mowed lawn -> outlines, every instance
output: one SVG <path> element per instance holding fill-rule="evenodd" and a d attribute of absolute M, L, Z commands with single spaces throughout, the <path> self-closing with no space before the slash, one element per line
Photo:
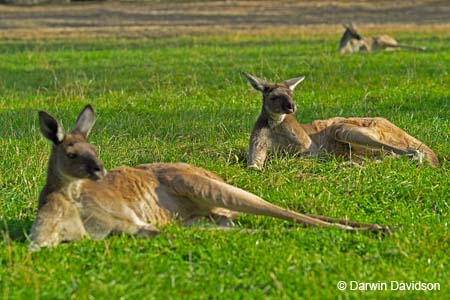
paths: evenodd
<path fill-rule="evenodd" d="M 450 35 L 398 33 L 397 37 L 406 44 L 425 45 L 430 51 L 343 55 L 336 53 L 339 36 L 329 35 L 296 36 L 240 35 L 164 38 L 150 40 L 0 41 L 0 299 L 358 299 L 363 298 L 418 299 L 446 299 L 450 293 L 450 202 Z M 353 234 L 331 229 L 304 228 L 285 222 L 262 217 L 242 216 L 236 221 L 239 227 L 262 230 L 255 233 L 213 231 L 172 225 L 162 229 L 167 233 L 152 239 L 139 239 L 129 236 L 114 236 L 100 241 L 84 240 L 33 253 L 27 251 L 28 234 L 35 216 L 38 194 L 44 184 L 50 146 L 39 132 L 37 110 L 45 110 L 59 118 L 67 130 L 72 127 L 79 111 L 89 102 L 95 107 L 98 118 L 89 140 L 99 147 L 101 159 L 107 168 L 151 162 L 188 162 L 216 172 L 228 182 L 252 192 L 276 204 L 299 211 L 387 225 L 393 229 L 393 236 L 385 237 L 368 234 Z M 262 172 L 246 170 L 247 142 L 261 106 L 261 97 L 240 75 L 241 70 L 276 82 L 305 74 L 306 80 L 297 87 L 294 98 L 298 106 L 296 117 L 302 122 L 339 116 L 383 116 L 432 147 L 443 164 L 437 168 L 417 165 L 407 159 L 385 159 L 380 162 L 367 161 L 361 167 L 348 164 L 344 159 L 325 156 L 312 158 L 273 157 Z M 439 291 L 339 291 L 336 286 L 339 281 L 376 282 L 430 282 L 441 284 Z"/>

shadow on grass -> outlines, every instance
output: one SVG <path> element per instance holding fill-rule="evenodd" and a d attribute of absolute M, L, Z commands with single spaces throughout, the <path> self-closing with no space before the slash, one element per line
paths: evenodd
<path fill-rule="evenodd" d="M 4 219 L 0 220 L 0 234 L 14 241 L 22 242 L 26 241 L 32 226 L 33 220 L 26 218 L 24 219 Z"/>

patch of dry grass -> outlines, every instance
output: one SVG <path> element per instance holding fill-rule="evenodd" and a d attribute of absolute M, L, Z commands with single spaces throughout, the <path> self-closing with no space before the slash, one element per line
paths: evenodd
<path fill-rule="evenodd" d="M 450 34 L 450 3 L 443 1 L 422 0 L 406 1 L 327 1 L 203 1 L 169 2 L 160 1 L 131 2 L 75 3 L 64 5 L 20 6 L 0 6 L 0 39 L 76 39 L 85 38 L 89 39 L 102 38 L 152 38 L 164 36 L 194 35 L 253 34 L 268 36 L 279 34 L 289 35 L 328 34 L 334 35 L 342 32 L 341 22 L 356 22 L 365 34 L 381 32 L 412 32 Z"/>

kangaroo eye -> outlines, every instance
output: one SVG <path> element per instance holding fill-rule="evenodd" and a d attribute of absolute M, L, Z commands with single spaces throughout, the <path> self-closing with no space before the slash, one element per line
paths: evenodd
<path fill-rule="evenodd" d="M 73 159 L 77 157 L 77 154 L 72 153 L 68 153 L 67 156 L 69 159 Z"/>

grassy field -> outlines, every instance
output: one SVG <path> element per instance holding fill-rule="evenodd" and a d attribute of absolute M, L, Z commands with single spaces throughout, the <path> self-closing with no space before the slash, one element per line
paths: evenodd
<path fill-rule="evenodd" d="M 450 35 L 399 33 L 398 37 L 405 43 L 427 46 L 431 51 L 364 54 L 343 57 L 336 52 L 338 35 L 300 36 L 266 36 L 238 35 L 168 38 L 140 41 L 135 40 L 19 41 L 0 41 L 0 227 L 0 299 L 357 299 L 361 298 L 420 299 L 445 299 L 450 293 L 449 225 L 450 193 L 450 72 Z M 163 229 L 168 234 L 148 240 L 119 235 L 100 241 L 85 240 L 30 254 L 27 250 L 27 235 L 35 215 L 38 194 L 44 183 L 50 146 L 39 133 L 36 111 L 43 109 L 58 117 L 67 129 L 71 128 L 80 109 L 87 103 L 92 103 L 99 117 L 89 141 L 99 146 L 101 158 L 107 168 L 150 162 L 188 162 L 216 172 L 229 182 L 282 206 L 301 211 L 389 225 L 395 233 L 385 238 L 364 234 L 351 234 L 335 230 L 304 229 L 288 223 L 261 217 L 241 216 L 237 222 L 240 227 L 265 229 L 258 233 L 204 231 L 173 225 Z M 238 74 L 242 70 L 277 82 L 304 74 L 308 78 L 296 89 L 297 118 L 304 122 L 336 116 L 383 116 L 426 143 L 437 153 L 442 163 L 438 168 L 418 167 L 407 159 L 386 159 L 378 163 L 368 161 L 360 167 L 347 165 L 339 158 L 273 158 L 264 171 L 256 172 L 245 169 L 248 137 L 261 105 L 260 95 Z M 441 291 L 339 291 L 336 286 L 339 281 L 352 282 L 437 282 Z"/>

